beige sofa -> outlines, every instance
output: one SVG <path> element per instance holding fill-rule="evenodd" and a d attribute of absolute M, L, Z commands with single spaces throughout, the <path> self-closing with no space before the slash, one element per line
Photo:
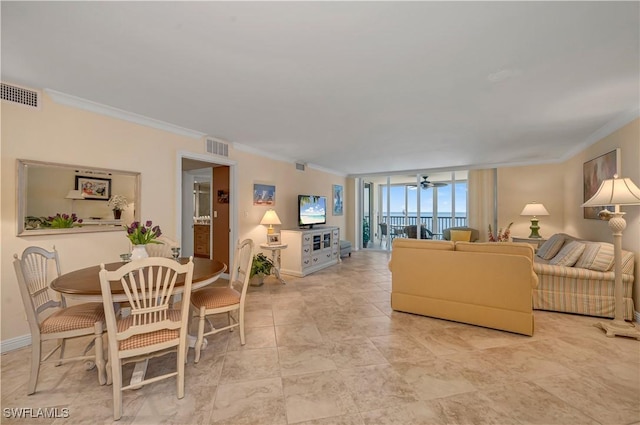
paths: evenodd
<path fill-rule="evenodd" d="M 481 243 L 417 240 L 399 238 L 394 240 L 391 260 L 389 266 L 392 273 L 392 287 L 391 302 L 393 310 L 451 320 L 533 336 L 534 322 L 532 307 L 532 289 L 537 286 L 537 277 L 533 271 L 533 248 L 527 244 L 515 243 Z"/>
<path fill-rule="evenodd" d="M 613 269 L 613 245 L 609 243 L 585 241 L 566 234 L 554 234 L 540 248 L 534 260 L 534 269 L 539 279 L 539 285 L 533 292 L 533 308 L 537 309 L 613 318 L 615 309 L 614 286 L 615 277 Z M 632 290 L 634 278 L 634 252 L 622 251 L 622 271 L 624 314 L 625 320 L 633 320 L 634 305 L 632 297 Z M 572 266 L 550 264 L 556 255 L 561 255 L 560 251 L 573 241 L 586 246 Z M 553 245 L 555 239 L 559 244 L 546 255 L 548 245 Z"/>

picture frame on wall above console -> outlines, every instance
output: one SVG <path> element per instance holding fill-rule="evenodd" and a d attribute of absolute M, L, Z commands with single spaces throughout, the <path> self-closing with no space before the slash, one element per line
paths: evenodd
<path fill-rule="evenodd" d="M 253 188 L 253 206 L 275 206 L 276 187 L 275 185 L 260 183 L 254 183 Z"/>
<path fill-rule="evenodd" d="M 344 200 L 343 191 L 343 185 L 333 185 L 333 214 L 335 216 L 339 216 L 343 215 L 343 198 Z"/>
<path fill-rule="evenodd" d="M 583 164 L 583 190 L 584 202 L 590 199 L 596 192 L 604 180 L 611 179 L 616 175 L 620 175 L 621 171 L 621 162 L 620 147 L 613 150 L 588 161 Z M 613 212 L 614 207 L 583 207 L 583 215 L 584 219 L 599 219 L 598 213 L 605 208 Z"/>
<path fill-rule="evenodd" d="M 80 176 L 75 176 L 75 190 L 80 190 L 82 194 L 83 199 L 90 200 L 101 200 L 108 201 L 111 196 L 111 179 L 107 178 L 103 178 Z"/>

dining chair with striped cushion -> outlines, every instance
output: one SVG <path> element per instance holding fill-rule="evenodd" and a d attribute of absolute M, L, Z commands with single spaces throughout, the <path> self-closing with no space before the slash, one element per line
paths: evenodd
<path fill-rule="evenodd" d="M 130 262 L 114 271 L 107 271 L 103 263 L 99 272 L 108 336 L 109 358 L 107 367 L 108 379 L 113 384 L 114 420 L 119 420 L 122 415 L 122 391 L 137 388 L 160 380 L 176 377 L 177 383 L 177 397 L 181 400 L 184 396 L 184 371 L 187 347 L 187 337 L 191 288 L 193 273 L 193 257 L 184 265 L 172 259 L 160 257 L 149 257 Z M 137 362 L 154 357 L 161 356 L 177 351 L 176 370 L 124 386 L 122 384 L 122 366 L 127 363 Z M 129 316 L 121 317 L 116 314 L 111 289 L 121 284 L 132 311 Z M 178 279 L 184 279 L 181 305 L 173 305 L 171 300 L 177 288 Z"/>
<path fill-rule="evenodd" d="M 58 366 L 64 362 L 81 360 L 89 363 L 89 369 L 93 368 L 93 362 L 97 366 L 99 383 L 103 386 L 106 382 L 102 340 L 104 329 L 104 311 L 101 303 L 86 303 L 67 307 L 63 296 L 59 301 L 52 298 L 49 287 L 50 281 L 61 274 L 58 254 L 54 247 L 53 251 L 48 251 L 40 247 L 33 246 L 25 249 L 20 257 L 15 253 L 13 263 L 30 329 L 32 342 L 30 378 L 28 384 L 28 394 L 35 393 L 41 364 L 48 362 L 56 362 Z M 93 335 L 93 340 L 82 355 L 64 358 L 66 339 Z M 58 344 L 42 358 L 42 343 L 49 340 L 58 340 Z M 59 358 L 48 360 L 57 350 L 61 350 Z M 95 354 L 87 354 L 93 345 Z M 51 275 L 55 268 L 55 276 Z"/>
<path fill-rule="evenodd" d="M 195 291 L 192 295 L 191 302 L 196 311 L 199 319 L 197 340 L 195 347 L 195 363 L 199 363 L 204 337 L 226 330 L 231 330 L 239 326 L 241 345 L 245 345 L 244 320 L 244 307 L 253 258 L 253 249 L 254 245 L 252 240 L 246 239 L 238 244 L 235 253 L 229 281 L 224 287 L 212 287 Z M 228 317 L 228 326 L 216 328 L 206 319 L 208 315 L 226 313 Z M 209 323 L 211 330 L 205 333 L 205 321 Z M 237 312 L 236 318 L 232 316 L 231 312 Z"/>

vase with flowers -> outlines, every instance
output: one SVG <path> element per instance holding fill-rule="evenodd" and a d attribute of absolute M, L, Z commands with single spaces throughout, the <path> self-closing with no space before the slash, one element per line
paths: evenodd
<path fill-rule="evenodd" d="M 75 213 L 72 213 L 71 215 L 64 213 L 58 213 L 54 216 L 50 216 L 45 219 L 41 224 L 45 227 L 56 228 L 56 229 L 77 227 L 81 225 L 83 221 L 82 219 L 78 219 Z"/>
<path fill-rule="evenodd" d="M 510 237 L 510 228 L 514 222 L 511 222 L 505 229 L 499 228 L 498 233 L 494 235 L 491 224 L 488 227 L 488 238 L 489 242 L 508 242 Z"/>
<path fill-rule="evenodd" d="M 122 211 L 126 209 L 128 205 L 128 201 L 126 197 L 122 195 L 114 195 L 107 201 L 107 206 L 112 210 L 114 215 L 114 219 L 118 220 L 122 218 L 121 217 Z"/>
<path fill-rule="evenodd" d="M 156 240 L 162 233 L 160 228 L 158 225 L 154 226 L 151 220 L 147 220 L 143 225 L 141 222 L 135 221 L 129 226 L 122 226 L 127 230 L 127 235 L 133 246 L 131 260 L 149 257 L 146 250 L 146 244 L 156 244 L 163 243 Z"/>

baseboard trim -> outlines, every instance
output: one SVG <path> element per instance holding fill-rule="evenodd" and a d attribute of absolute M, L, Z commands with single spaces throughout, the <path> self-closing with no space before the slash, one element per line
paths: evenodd
<path fill-rule="evenodd" d="M 31 334 L 27 334 L 17 337 L 13 338 L 0 342 L 0 353 L 4 354 L 4 353 L 22 348 L 31 345 Z"/>

